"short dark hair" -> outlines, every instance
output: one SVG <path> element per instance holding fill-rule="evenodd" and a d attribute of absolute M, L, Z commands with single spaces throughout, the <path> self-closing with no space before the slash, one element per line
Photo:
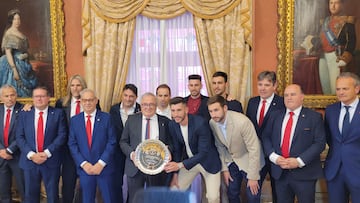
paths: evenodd
<path fill-rule="evenodd" d="M 223 77 L 225 82 L 226 83 L 228 79 L 227 73 L 220 71 L 215 72 L 212 76 L 213 78 L 216 77 Z"/>
<path fill-rule="evenodd" d="M 181 103 L 185 105 L 187 104 L 184 98 L 182 97 L 176 96 L 178 97 L 174 97 L 170 100 L 169 104 L 170 102 L 170 105 L 175 105 Z"/>
<path fill-rule="evenodd" d="M 226 101 L 225 98 L 219 95 L 215 95 L 215 96 L 210 97 L 207 102 L 207 106 L 208 106 L 215 103 L 219 103 L 221 107 L 224 107 L 226 105 Z"/>
<path fill-rule="evenodd" d="M 166 84 L 160 84 L 156 89 L 156 96 L 157 94 L 158 89 L 163 88 L 170 90 L 169 91 L 169 95 L 171 95 L 171 91 L 170 87 Z"/>
<path fill-rule="evenodd" d="M 201 83 L 201 79 L 202 79 L 200 75 L 196 74 L 193 74 L 188 76 L 188 80 L 199 80 Z"/>
<path fill-rule="evenodd" d="M 264 71 L 260 73 L 259 72 L 257 79 L 258 81 L 262 81 L 262 80 L 266 79 L 272 82 L 272 83 L 274 86 L 277 80 L 276 77 L 276 73 L 273 71 Z"/>
<path fill-rule="evenodd" d="M 46 86 L 38 86 L 34 88 L 32 92 L 32 97 L 34 92 L 34 91 L 38 89 L 43 90 L 44 90 L 46 91 L 46 95 L 49 96 L 51 96 L 49 90 L 50 89 Z"/>
<path fill-rule="evenodd" d="M 123 88 L 122 92 L 123 90 L 123 92 L 128 89 L 132 91 L 136 96 L 138 96 L 137 93 L 137 87 L 133 84 L 126 84 Z"/>

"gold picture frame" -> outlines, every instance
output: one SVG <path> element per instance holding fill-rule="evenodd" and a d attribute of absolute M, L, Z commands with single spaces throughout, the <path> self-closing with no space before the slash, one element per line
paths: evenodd
<path fill-rule="evenodd" d="M 278 59 L 277 76 L 278 74 L 278 90 L 279 94 L 283 95 L 284 90 L 287 85 L 294 83 L 294 66 L 298 67 L 298 58 L 297 58 L 300 45 L 300 40 L 304 38 L 307 34 L 306 32 L 311 33 L 317 33 L 313 30 L 317 29 L 318 32 L 320 28 L 321 30 L 320 19 L 324 17 L 319 15 L 328 15 L 328 5 L 327 1 L 287 0 L 278 0 L 278 11 L 279 17 L 278 26 L 279 30 L 277 36 L 277 45 L 279 50 Z M 304 106 L 311 108 L 324 108 L 328 105 L 337 101 L 336 96 L 331 94 L 325 95 L 321 93 L 305 93 Z M 349 13 L 353 15 L 357 13 L 358 9 L 354 8 L 354 4 L 358 4 L 357 1 L 350 0 L 345 7 Z M 301 77 L 305 80 L 310 80 L 310 83 L 315 82 L 311 79 L 314 73 L 306 66 L 305 75 Z M 309 21 L 308 25 L 303 25 L 308 15 L 303 14 L 307 12 L 316 13 L 317 16 L 313 16 Z M 312 9 L 319 12 L 306 11 L 302 11 L 306 5 L 307 9 Z M 308 4 L 317 4 L 317 10 Z M 359 50 L 359 42 L 356 46 L 356 50 Z M 296 69 L 295 77 L 299 77 L 297 74 L 298 69 Z M 318 68 L 318 64 L 314 63 L 314 66 Z M 357 38 L 360 39 L 358 31 L 357 33 Z M 304 27 L 311 30 L 303 29 Z M 357 23 L 355 27 L 359 27 Z M 302 7 L 298 5 L 305 5 Z M 319 90 L 321 92 L 321 85 Z"/>
<path fill-rule="evenodd" d="M 65 55 L 64 32 L 64 23 L 63 0 L 42 0 L 32 1 L 18 0 L 16 1 L 5 1 L 0 3 L 1 11 L 1 26 L 5 26 L 8 11 L 15 8 L 19 9 L 21 13 L 21 27 L 25 26 L 24 30 L 22 30 L 29 40 L 30 47 L 29 52 L 31 57 L 29 60 L 33 67 L 33 69 L 37 69 L 34 66 L 42 68 L 41 74 L 42 80 L 38 85 L 43 85 L 48 87 L 51 94 L 51 103 L 54 104 L 57 99 L 66 94 L 67 75 L 65 69 Z M 31 98 L 21 97 L 18 101 L 25 103 L 31 102 Z M 3 33 L 0 33 L 1 38 Z"/>

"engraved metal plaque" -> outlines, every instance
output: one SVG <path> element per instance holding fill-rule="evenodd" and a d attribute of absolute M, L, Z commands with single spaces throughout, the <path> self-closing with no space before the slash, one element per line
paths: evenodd
<path fill-rule="evenodd" d="M 146 174 L 153 175 L 160 173 L 163 169 L 166 164 L 170 161 L 170 152 L 163 142 L 159 140 L 152 139 L 148 139 L 139 144 L 136 149 L 135 154 L 135 163 L 139 169 L 141 171 Z"/>

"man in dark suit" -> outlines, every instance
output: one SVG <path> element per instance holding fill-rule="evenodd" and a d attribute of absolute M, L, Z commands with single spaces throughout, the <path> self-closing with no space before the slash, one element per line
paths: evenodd
<path fill-rule="evenodd" d="M 226 89 L 228 85 L 228 77 L 226 73 L 221 71 L 218 71 L 214 73 L 212 77 L 212 88 L 215 95 L 218 95 L 224 97 L 226 101 L 227 99 L 227 104 L 228 110 L 234 111 L 238 112 L 243 113 L 243 109 L 242 105 L 239 101 L 232 99 L 227 96 L 229 96 L 226 91 Z"/>
<path fill-rule="evenodd" d="M 214 137 L 213 137 L 207 120 L 199 116 L 189 115 L 185 100 L 181 97 L 175 97 L 170 100 L 171 113 L 173 120 L 169 122 L 169 129 L 172 140 L 173 152 L 173 161 L 169 162 L 165 167 L 165 172 L 176 172 L 173 176 L 171 186 L 176 187 L 181 190 L 187 190 L 192 182 L 199 173 L 204 177 L 207 195 L 206 196 L 209 203 L 220 203 L 220 195 L 219 191 L 220 187 L 220 174 L 221 164 L 217 150 L 214 143 Z"/>
<path fill-rule="evenodd" d="M 308 203 L 315 202 L 315 185 L 318 178 L 322 177 L 322 169 L 320 159 L 320 153 L 325 149 L 325 132 L 321 114 L 302 106 L 304 95 L 299 85 L 294 84 L 287 86 L 284 92 L 284 102 L 287 109 L 275 111 L 271 114 L 263 132 L 263 145 L 265 153 L 269 158 L 272 163 L 271 168 L 271 173 L 275 181 L 277 199 L 278 203 L 285 203 L 294 202 L 295 195 L 299 203 Z"/>
<path fill-rule="evenodd" d="M 111 119 L 114 126 L 115 133 L 117 138 L 114 155 L 115 159 L 115 167 L 116 169 L 115 176 L 116 181 L 115 182 L 116 186 L 115 187 L 117 191 L 115 192 L 117 197 L 116 198 L 116 202 L 120 203 L 123 202 L 123 191 L 122 191 L 125 161 L 126 158 L 123 152 L 121 151 L 119 143 L 125 124 L 129 115 L 131 115 L 140 111 L 140 105 L 136 102 L 137 96 L 137 87 L 132 84 L 126 84 L 123 88 L 122 93 L 122 97 L 121 102 L 116 104 L 111 107 L 110 112 Z"/>
<path fill-rule="evenodd" d="M 138 191 L 144 188 L 145 182 L 147 187 L 154 186 L 165 186 L 168 177 L 165 172 L 155 175 L 147 175 L 138 170 L 138 169 L 134 163 L 135 159 L 135 152 L 136 148 L 141 142 L 145 140 L 146 129 L 147 123 L 149 123 L 150 133 L 150 139 L 157 139 L 161 141 L 166 145 L 171 146 L 171 142 L 168 127 L 169 119 L 165 117 L 156 114 L 156 96 L 151 93 L 145 93 L 141 99 L 141 113 L 134 114 L 129 116 L 122 134 L 120 142 L 120 146 L 126 157 L 125 166 L 125 173 L 127 178 L 129 197 L 128 199 L 130 203 L 133 203 L 135 194 Z"/>
<path fill-rule="evenodd" d="M 251 120 L 255 128 L 257 134 L 262 144 L 262 133 L 267 123 L 270 113 L 277 110 L 285 109 L 284 101 L 282 97 L 278 96 L 275 92 L 277 87 L 276 73 L 272 71 L 263 71 L 258 75 L 257 80 L 257 87 L 259 96 L 254 97 L 249 100 L 246 113 L 247 117 Z M 261 178 L 260 182 L 261 186 L 268 172 L 270 173 L 271 163 L 269 159 L 265 157 L 265 165 L 262 169 L 260 173 Z M 276 196 L 274 180 L 271 176 L 272 198 L 273 202 L 276 203 Z"/>
<path fill-rule="evenodd" d="M 105 203 L 110 203 L 115 202 L 115 192 L 113 176 L 115 171 L 114 162 L 114 153 L 116 142 L 116 138 L 109 114 L 96 109 L 96 104 L 99 102 L 93 90 L 85 89 L 80 94 L 82 107 L 84 112 L 72 117 L 70 123 L 70 132 L 68 144 L 72 156 L 77 167 L 77 172 L 79 176 L 82 190 L 82 196 L 83 202 L 90 203 L 95 203 L 96 188 L 98 187 Z"/>
<path fill-rule="evenodd" d="M 47 202 L 52 203 L 57 203 L 59 200 L 58 194 L 58 189 L 60 173 L 61 156 L 62 148 L 66 142 L 67 128 L 65 116 L 62 110 L 50 107 L 48 105 L 50 98 L 49 91 L 44 87 L 38 87 L 33 90 L 32 100 L 34 108 L 29 111 L 22 111 L 19 116 L 16 129 L 16 141 L 21 151 L 20 166 L 24 171 L 25 185 L 25 196 L 26 202 L 40 202 L 40 191 L 41 179 L 44 183 L 47 196 Z"/>
<path fill-rule="evenodd" d="M 336 81 L 336 94 L 339 102 L 328 106 L 325 111 L 325 127 L 327 134 L 327 142 L 329 146 L 329 151 L 325 163 L 325 176 L 327 180 L 327 184 L 329 199 L 329 203 L 348 202 L 351 196 L 351 203 L 360 203 L 360 179 L 358 178 L 360 174 L 360 124 L 360 107 L 358 95 L 360 88 L 360 80 L 358 76 L 352 73 L 344 72 L 339 75 Z"/>
<path fill-rule="evenodd" d="M 76 74 L 70 77 L 67 88 L 67 95 L 57 100 L 55 106 L 57 108 L 63 109 L 66 115 L 68 127 L 70 123 L 70 118 L 82 112 L 83 110 L 80 104 L 80 92 L 87 87 L 86 81 L 81 76 Z M 72 157 L 69 148 L 66 144 L 63 149 L 62 156 L 61 177 L 62 175 L 62 202 L 64 203 L 73 202 L 74 196 L 77 177 L 76 168 L 75 164 Z M 81 191 L 76 196 L 76 202 L 81 202 Z M 100 110 L 99 102 L 97 105 L 97 109 Z"/>
<path fill-rule="evenodd" d="M 24 178 L 22 169 L 20 169 L 19 164 L 20 151 L 16 143 L 15 131 L 15 127 L 19 113 L 22 107 L 20 103 L 16 102 L 17 96 L 16 90 L 13 86 L 9 85 L 3 85 L 0 89 L 0 94 L 1 102 L 4 102 L 0 106 L 0 130 L 0 140 L 0 202 L 5 203 L 11 203 L 12 195 L 11 196 L 12 179 L 13 175 L 15 177 L 17 189 L 22 200 L 25 201 L 24 188 Z"/>
<path fill-rule="evenodd" d="M 188 88 L 190 92 L 189 96 L 185 97 L 185 101 L 187 102 L 188 112 L 190 114 L 197 115 L 201 116 L 207 120 L 210 120 L 210 116 L 207 107 L 207 103 L 208 97 L 201 94 L 202 85 L 201 80 L 201 76 L 196 74 L 194 74 L 188 76 Z"/>

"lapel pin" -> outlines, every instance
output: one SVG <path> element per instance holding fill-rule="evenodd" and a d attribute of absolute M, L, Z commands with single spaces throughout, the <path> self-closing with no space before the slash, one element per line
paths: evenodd
<path fill-rule="evenodd" d="M 97 121 L 99 122 L 100 120 L 98 117 Z"/>
<path fill-rule="evenodd" d="M 302 114 L 302 117 L 305 118 L 305 116 L 306 115 Z"/>

